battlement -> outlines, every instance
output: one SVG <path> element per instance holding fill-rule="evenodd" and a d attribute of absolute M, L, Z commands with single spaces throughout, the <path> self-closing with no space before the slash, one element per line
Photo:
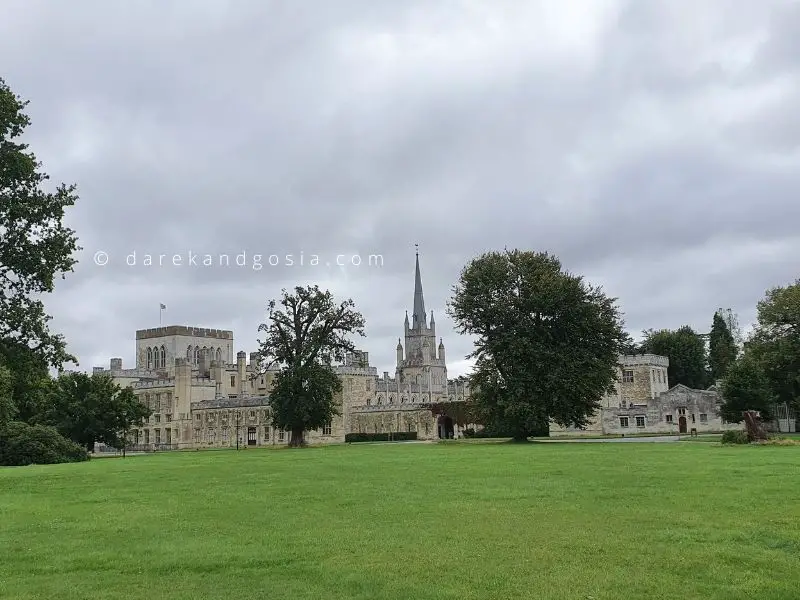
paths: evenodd
<path fill-rule="evenodd" d="M 222 398 L 191 403 L 191 410 L 212 409 L 228 409 L 258 407 L 269 407 L 269 396 L 254 396 L 252 397 Z"/>
<path fill-rule="evenodd" d="M 225 340 L 233 340 L 233 331 L 227 330 L 174 325 L 140 330 L 136 330 L 136 339 L 140 340 L 176 336 L 183 336 L 199 338 L 205 338 Z"/>
<path fill-rule="evenodd" d="M 669 360 L 668 357 L 652 354 L 641 354 L 637 355 L 621 355 L 619 358 L 619 364 L 624 367 L 645 366 L 651 366 L 668 368 L 669 364 Z"/>

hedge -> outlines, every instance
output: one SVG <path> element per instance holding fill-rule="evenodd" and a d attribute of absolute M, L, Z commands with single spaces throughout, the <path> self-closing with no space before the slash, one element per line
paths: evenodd
<path fill-rule="evenodd" d="M 417 432 L 396 432 L 392 433 L 350 433 L 345 435 L 345 441 L 349 443 L 356 442 L 394 441 L 402 441 L 417 440 Z"/>
<path fill-rule="evenodd" d="M 41 425 L 31 425 L 21 422 L 10 422 L 0 428 L 0 466 L 20 466 L 36 464 L 51 464 L 86 461 L 90 457 L 84 448 L 59 434 L 55 428 Z"/>

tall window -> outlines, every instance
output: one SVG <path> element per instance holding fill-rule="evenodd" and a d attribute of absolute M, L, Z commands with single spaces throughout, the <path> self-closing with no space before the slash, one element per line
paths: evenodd
<path fill-rule="evenodd" d="M 636 426 L 639 427 L 645 427 L 645 417 L 643 416 L 636 416 Z"/>
<path fill-rule="evenodd" d="M 188 345 L 186 353 L 186 357 L 187 363 L 191 364 L 192 362 L 192 356 L 193 354 L 192 347 Z"/>
<path fill-rule="evenodd" d="M 152 369 L 153 363 L 153 355 L 152 348 L 148 347 L 146 351 L 146 367 L 148 370 Z"/>
<path fill-rule="evenodd" d="M 220 348 L 217 348 L 216 353 L 216 360 L 219 362 L 223 361 L 222 360 L 222 352 Z"/>
<path fill-rule="evenodd" d="M 634 381 L 634 371 L 632 370 L 623 370 L 623 378 L 622 376 L 623 383 L 633 383 Z"/>
<path fill-rule="evenodd" d="M 156 429 L 154 430 L 155 436 L 155 442 L 156 444 L 160 444 L 161 442 L 161 433 L 160 429 Z"/>
<path fill-rule="evenodd" d="M 325 424 L 322 429 L 322 435 L 326 435 L 327 436 L 332 435 L 332 425 L 329 421 L 329 423 Z"/>
<path fill-rule="evenodd" d="M 231 376 L 230 379 L 230 385 L 232 388 L 235 387 L 235 376 Z"/>
<path fill-rule="evenodd" d="M 627 428 L 629 425 L 629 421 L 628 417 L 620 417 L 620 427 L 623 428 Z"/>
<path fill-rule="evenodd" d="M 199 346 L 195 346 L 194 351 L 194 363 L 196 366 L 199 362 L 199 354 L 200 350 Z"/>
<path fill-rule="evenodd" d="M 160 368 L 166 368 L 166 354 L 165 347 L 162 345 L 160 349 Z"/>

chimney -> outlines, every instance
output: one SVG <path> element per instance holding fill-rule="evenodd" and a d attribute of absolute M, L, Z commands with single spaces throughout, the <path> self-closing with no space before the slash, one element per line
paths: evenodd
<path fill-rule="evenodd" d="M 113 371 L 121 371 L 122 369 L 122 358 L 111 358 L 110 361 L 110 370 Z"/>
<path fill-rule="evenodd" d="M 256 352 L 251 352 L 249 355 L 249 361 L 250 367 L 253 371 L 257 371 L 258 369 L 258 353 Z"/>
<path fill-rule="evenodd" d="M 246 372 L 247 358 L 247 354 L 243 351 L 237 352 L 237 367 L 239 383 L 238 384 L 238 395 L 241 397 L 245 395 L 246 391 L 247 376 Z"/>

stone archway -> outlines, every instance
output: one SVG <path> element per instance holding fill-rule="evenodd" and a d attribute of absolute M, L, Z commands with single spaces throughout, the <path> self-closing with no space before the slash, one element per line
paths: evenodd
<path fill-rule="evenodd" d="M 687 421 L 685 416 L 680 416 L 678 424 L 679 424 L 679 433 L 683 434 L 687 433 Z"/>
<path fill-rule="evenodd" d="M 452 418 L 448 416 L 440 416 L 437 421 L 438 431 L 438 435 L 439 439 L 450 439 L 454 438 L 454 422 Z"/>

